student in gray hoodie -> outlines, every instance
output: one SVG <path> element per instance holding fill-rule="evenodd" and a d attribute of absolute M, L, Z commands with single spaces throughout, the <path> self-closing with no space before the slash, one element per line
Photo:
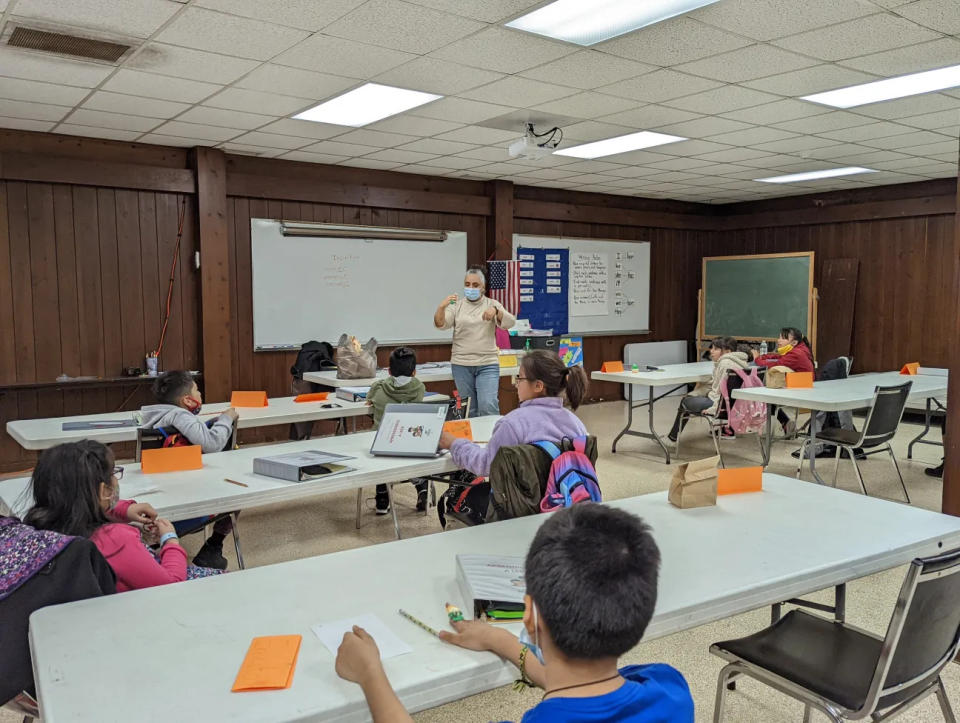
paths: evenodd
<path fill-rule="evenodd" d="M 203 454 L 222 451 L 232 436 L 238 413 L 231 406 L 208 425 L 199 419 L 202 402 L 202 396 L 193 377 L 186 371 L 167 371 L 157 378 L 153 386 L 153 392 L 159 403 L 141 408 L 141 429 L 163 429 L 168 433 L 181 435 L 189 444 L 201 446 Z M 223 540 L 232 530 L 232 522 L 228 517 L 215 522 L 213 531 L 193 560 L 194 565 L 219 569 L 226 569 L 227 561 L 222 552 Z M 174 523 L 179 535 L 193 530 L 204 524 L 207 518 L 195 518 Z"/>
<path fill-rule="evenodd" d="M 413 349 L 406 347 L 397 347 L 391 354 L 389 360 L 389 377 L 375 381 L 368 391 L 366 399 L 367 403 L 372 406 L 374 429 L 379 428 L 387 404 L 412 403 L 423 402 L 426 386 L 416 378 L 416 355 Z M 387 515 L 390 511 L 389 497 L 385 483 L 376 486 L 376 515 Z M 427 486 L 425 482 L 414 483 L 418 492 L 417 511 L 426 510 L 427 494 Z"/>

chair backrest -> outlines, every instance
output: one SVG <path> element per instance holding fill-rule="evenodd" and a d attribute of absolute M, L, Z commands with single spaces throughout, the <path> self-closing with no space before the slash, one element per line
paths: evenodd
<path fill-rule="evenodd" d="M 864 424 L 860 442 L 857 446 L 864 447 L 873 447 L 887 442 L 894 437 L 900 422 L 912 385 L 912 380 L 899 385 L 887 387 L 875 387 L 873 401 Z"/>
<path fill-rule="evenodd" d="M 175 429 L 158 427 L 151 429 L 137 428 L 137 439 L 135 453 L 135 461 L 140 463 L 143 449 L 158 449 L 163 447 L 167 438 L 173 435 L 179 434 Z M 238 430 L 236 421 L 232 427 L 232 433 L 224 447 L 221 451 L 230 451 L 236 448 L 236 441 Z M 211 424 L 213 420 L 207 423 Z"/>
<path fill-rule="evenodd" d="M 935 678 L 943 667 L 954 658 L 960 648 L 960 605 L 956 604 L 960 596 L 960 548 L 938 556 L 914 560 L 908 570 L 886 633 L 866 704 L 872 711 L 880 702 L 880 708 L 895 704 Z"/>

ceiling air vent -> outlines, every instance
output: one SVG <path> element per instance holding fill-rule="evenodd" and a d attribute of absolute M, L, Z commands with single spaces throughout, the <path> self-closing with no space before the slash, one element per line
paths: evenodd
<path fill-rule="evenodd" d="M 40 51 L 114 63 L 118 60 L 130 49 L 129 45 L 22 27 L 17 26 L 8 38 L 8 45 Z"/>

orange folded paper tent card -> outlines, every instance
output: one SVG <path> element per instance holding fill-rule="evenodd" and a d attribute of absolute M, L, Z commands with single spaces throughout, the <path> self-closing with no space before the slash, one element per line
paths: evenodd
<path fill-rule="evenodd" d="M 455 437 L 473 441 L 472 429 L 469 420 L 452 420 L 444 423 L 443 430 L 449 433 Z"/>
<path fill-rule="evenodd" d="M 900 374 L 905 375 L 917 375 L 919 368 L 919 362 L 912 362 L 904 365 L 900 371 Z"/>
<path fill-rule="evenodd" d="M 291 687 L 302 637 L 302 635 L 261 636 L 253 639 L 232 687 L 232 692 L 263 690 L 286 689 Z"/>
<path fill-rule="evenodd" d="M 297 395 L 294 399 L 294 402 L 299 403 L 312 402 L 327 401 L 329 394 L 328 392 L 319 392 L 317 393 L 309 393 Z"/>
<path fill-rule="evenodd" d="M 143 450 L 141 458 L 141 471 L 146 474 L 196 470 L 202 468 L 202 449 L 198 444 L 188 446 L 178 446 L 164 448 Z"/>
<path fill-rule="evenodd" d="M 231 406 L 241 408 L 264 407 L 268 407 L 268 399 L 266 391 L 234 391 L 231 396 Z"/>
<path fill-rule="evenodd" d="M 812 388 L 814 384 L 813 372 L 791 372 L 786 374 L 786 388 L 793 389 Z"/>
<path fill-rule="evenodd" d="M 603 363 L 601 369 L 601 373 L 608 373 L 623 372 L 624 370 L 623 361 L 609 361 Z"/>
<path fill-rule="evenodd" d="M 723 495 L 762 491 L 762 467 L 757 467 L 720 469 L 718 472 L 717 489 L 717 495 Z"/>

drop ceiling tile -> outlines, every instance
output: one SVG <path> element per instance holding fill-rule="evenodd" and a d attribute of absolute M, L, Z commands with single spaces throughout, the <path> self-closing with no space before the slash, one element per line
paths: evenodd
<path fill-rule="evenodd" d="M 295 137 L 259 131 L 252 131 L 232 139 L 236 142 L 245 144 L 262 146 L 270 148 L 289 149 L 297 149 L 306 145 L 309 141 Z"/>
<path fill-rule="evenodd" d="M 301 150 L 295 150 L 282 152 L 278 157 L 287 160 L 301 162 L 305 162 L 327 164 L 339 164 L 348 159 L 343 156 L 332 155 L 319 153 L 313 153 Z"/>
<path fill-rule="evenodd" d="M 349 130 L 347 127 L 336 125 L 285 118 L 275 121 L 260 129 L 265 132 L 294 136 L 306 139 L 325 139 L 340 135 Z"/>
<path fill-rule="evenodd" d="M 6 117 L 0 116 L 0 128 L 7 129 L 24 130 L 44 132 L 51 132 L 57 123 L 49 121 L 43 121 L 27 119 Z"/>
<path fill-rule="evenodd" d="M 500 162 L 478 167 L 476 170 L 483 173 L 493 174 L 499 176 L 519 175 L 527 172 L 531 170 L 536 170 L 536 166 L 519 164 L 511 162 Z"/>
<path fill-rule="evenodd" d="M 199 146 L 204 147 L 212 147 L 216 144 L 209 139 L 193 138 L 179 136 L 155 134 L 144 134 L 138 138 L 138 142 L 166 146 L 189 147 Z"/>
<path fill-rule="evenodd" d="M 914 116 L 902 119 L 900 122 L 904 125 L 930 130 L 940 130 L 944 128 L 953 128 L 960 124 L 960 109 L 951 110 Z"/>
<path fill-rule="evenodd" d="M 490 128 L 474 125 L 468 125 L 459 129 L 434 136 L 439 140 L 452 141 L 480 145 L 491 145 L 505 143 L 516 139 L 520 136 L 520 132 L 505 131 L 500 129 Z M 548 130 L 537 128 L 538 132 Z"/>
<path fill-rule="evenodd" d="M 875 118 L 897 120 L 905 124 L 908 118 L 919 115 L 943 111 L 956 112 L 960 118 L 960 100 L 940 93 L 931 93 L 923 95 L 916 96 L 861 106 L 857 107 L 854 112 Z"/>
<path fill-rule="evenodd" d="M 657 131 L 689 138 L 698 138 L 752 128 L 751 124 L 712 116 L 705 116 L 700 118 L 670 125 L 653 126 Z"/>
<path fill-rule="evenodd" d="M 655 162 L 668 160 L 675 156 L 646 150 L 638 150 L 606 157 L 611 161 L 620 164 L 627 164 L 620 168 L 608 171 L 608 175 L 624 178 L 634 178 L 640 176 L 647 175 L 652 171 L 645 165 Z M 657 148 L 665 148 L 665 146 Z"/>
<path fill-rule="evenodd" d="M 735 83 L 792 71 L 816 65 L 818 61 L 766 44 L 755 44 L 726 53 L 697 61 L 676 66 L 674 70 L 730 83 Z"/>
<path fill-rule="evenodd" d="M 570 175 L 574 175 L 582 173 L 604 173 L 616 170 L 621 167 L 621 164 L 606 162 L 608 161 L 590 160 L 578 160 L 572 163 L 562 166 L 562 170 Z"/>
<path fill-rule="evenodd" d="M 59 121 L 70 112 L 70 108 L 62 106 L 36 103 L 24 101 L 4 101 L 0 106 L 0 114 L 7 118 L 16 118 L 39 121 Z"/>
<path fill-rule="evenodd" d="M 876 148 L 904 152 L 912 155 L 911 146 L 918 146 L 951 141 L 956 144 L 958 140 L 949 138 L 941 134 L 930 131 L 921 130 L 903 134 L 861 141 L 861 144 Z"/>
<path fill-rule="evenodd" d="M 189 139 L 201 139 L 208 144 L 212 141 L 220 142 L 230 140 L 243 133 L 243 129 L 234 129 L 196 124 L 178 121 L 170 121 L 154 130 L 154 135 L 167 135 Z M 249 140 L 242 141 L 237 142 L 251 143 Z M 254 142 L 253 145 L 263 145 Z"/>
<path fill-rule="evenodd" d="M 654 66 L 610 55 L 591 49 L 583 49 L 559 59 L 522 72 L 522 76 L 544 82 L 559 84 L 587 90 L 594 90 L 602 86 L 628 80 L 656 70 Z"/>
<path fill-rule="evenodd" d="M 692 95 L 663 102 L 667 106 L 705 114 L 718 114 L 744 108 L 761 105 L 779 100 L 777 96 L 740 86 L 730 85 L 706 91 Z"/>
<path fill-rule="evenodd" d="M 392 162 L 407 164 L 416 164 L 436 157 L 436 154 L 401 150 L 395 149 L 388 149 L 368 154 L 366 157 L 371 159 Z"/>
<path fill-rule="evenodd" d="M 891 14 L 881 13 L 777 40 L 774 45 L 828 61 L 836 61 L 920 43 L 936 39 L 938 35 L 932 31 L 924 29 L 909 21 Z M 870 70 L 856 65 L 859 69 Z"/>
<path fill-rule="evenodd" d="M 189 108 L 189 104 L 103 91 L 96 91 L 82 104 L 83 108 L 126 114 L 169 119 Z"/>
<path fill-rule="evenodd" d="M 25 51 L 0 44 L 0 76 L 19 78 L 34 81 L 41 81 L 85 88 L 95 87 L 105 79 L 113 70 L 112 66 L 76 61 L 40 53 Z"/>
<path fill-rule="evenodd" d="M 235 83 L 235 87 L 269 93 L 274 93 L 309 99 L 316 101 L 326 99 L 358 84 L 357 79 L 299 69 L 287 66 L 265 63 Z"/>
<path fill-rule="evenodd" d="M 432 57 L 504 73 L 517 73 L 576 52 L 575 46 L 556 42 L 530 34 L 499 27 L 490 27 L 485 30 L 433 52 Z"/>
<path fill-rule="evenodd" d="M 338 141 L 346 143 L 354 143 L 366 146 L 372 146 L 380 148 L 396 147 L 417 140 L 416 137 L 404 134 L 383 132 L 364 128 L 352 130 L 337 138 Z"/>
<path fill-rule="evenodd" d="M 736 49 L 751 44 L 747 39 L 681 16 L 599 44 L 594 48 L 603 52 L 658 66 L 671 66 Z"/>
<path fill-rule="evenodd" d="M 788 153 L 803 152 L 810 149 L 819 148 L 835 145 L 836 141 L 816 136 L 808 135 L 806 136 L 798 136 L 791 138 L 765 143 L 761 143 L 751 146 L 753 149 L 774 153 Z"/>
<path fill-rule="evenodd" d="M 466 152 L 477 147 L 470 144 L 441 140 L 433 138 L 424 138 L 398 147 L 398 150 L 402 150 L 433 154 L 434 155 L 446 155 Z"/>
<path fill-rule="evenodd" d="M 505 147 L 491 147 L 479 147 L 456 155 L 466 158 L 469 158 L 491 162 L 498 162 L 508 160 L 508 154 Z"/>
<path fill-rule="evenodd" d="M 319 142 L 307 145 L 300 149 L 305 152 L 322 154 L 346 158 L 366 155 L 379 149 L 374 147 L 353 143 L 345 143 L 338 140 L 324 140 Z"/>
<path fill-rule="evenodd" d="M 370 0 L 361 6 L 324 28 L 325 34 L 422 55 L 438 49 L 484 28 L 484 24 L 470 19 L 398 0 Z"/>
<path fill-rule="evenodd" d="M 724 150 L 728 150 L 731 146 L 716 141 L 712 140 L 690 140 L 672 143 L 657 147 L 658 151 L 668 155 L 681 156 L 698 156 L 706 153 Z M 611 161 L 620 159 L 611 157 Z"/>
<path fill-rule="evenodd" d="M 774 124 L 776 128 L 798 133 L 811 134 L 863 125 L 868 122 L 865 117 L 846 111 L 833 111 L 810 117 Z"/>
<path fill-rule="evenodd" d="M 696 113 L 657 105 L 649 105 L 602 117 L 601 122 L 628 127 L 635 130 L 644 130 L 694 119 L 702 116 Z"/>
<path fill-rule="evenodd" d="M 877 12 L 877 7 L 868 0 L 848 0 L 844 2 L 833 0 L 807 0 L 785 3 L 778 0 L 726 0 L 692 12 L 690 17 L 701 22 L 761 41 L 769 40 L 812 30 Z"/>
<path fill-rule="evenodd" d="M 56 128 L 55 132 L 70 135 L 124 141 L 133 141 L 137 139 L 142 135 L 140 131 L 133 131 L 127 130 L 106 128 L 94 126 L 78 125 L 66 123 L 61 123 Z"/>
<path fill-rule="evenodd" d="M 720 87 L 722 83 L 668 69 L 661 69 L 647 74 L 608 85 L 598 89 L 607 94 L 627 98 L 647 103 L 656 103 Z"/>
<path fill-rule="evenodd" d="M 829 112 L 828 108 L 823 106 L 791 99 L 785 99 L 747 109 L 724 113 L 722 117 L 735 120 L 749 122 L 759 125 L 764 125 L 788 121 Z"/>
<path fill-rule="evenodd" d="M 475 123 L 508 113 L 512 111 L 510 107 L 481 102 L 457 97 L 447 97 L 415 109 L 414 115 L 467 124 Z"/>
<path fill-rule="evenodd" d="M 80 102 L 90 92 L 88 89 L 71 86 L 38 82 L 14 78 L 0 77 L 0 99 L 17 100 L 57 105 L 73 106 Z M 0 112 L 2 112 L 2 100 L 0 100 Z"/>
<path fill-rule="evenodd" d="M 364 127 L 368 129 L 419 137 L 425 137 L 434 136 L 464 128 L 461 124 L 416 116 L 401 114 Z M 461 140 L 463 139 L 451 138 L 448 140 Z"/>
<path fill-rule="evenodd" d="M 385 72 L 413 59 L 414 55 L 387 48 L 383 48 L 317 33 L 272 60 L 275 64 L 322 72 L 347 77 L 366 79 Z"/>
<path fill-rule="evenodd" d="M 842 166 L 842 162 L 839 159 L 843 157 L 856 154 L 869 153 L 875 149 L 860 144 L 852 143 L 836 143 L 835 145 L 804 151 L 803 158 L 816 159 L 832 162 Z"/>
<path fill-rule="evenodd" d="M 768 157 L 773 154 L 765 151 L 761 151 L 750 148 L 735 148 L 730 150 L 717 151 L 700 155 L 695 159 L 687 159 L 692 162 L 698 159 L 712 163 L 724 163 L 743 162 Z"/>
<path fill-rule="evenodd" d="M 501 103 L 519 108 L 528 108 L 539 104 L 573 95 L 578 91 L 566 86 L 553 85 L 548 83 L 515 76 L 509 76 L 489 84 L 461 93 L 459 96 L 476 100 Z"/>
<path fill-rule="evenodd" d="M 917 176 L 924 176 L 929 178 L 952 177 L 956 175 L 957 167 L 957 163 L 930 163 L 932 164 L 921 166 L 916 166 L 909 169 L 909 174 L 917 174 Z"/>
<path fill-rule="evenodd" d="M 380 83 L 445 95 L 453 95 L 494 81 L 504 77 L 502 74 L 428 57 L 420 57 L 380 74 L 374 80 Z"/>
<path fill-rule="evenodd" d="M 424 165 L 410 164 L 393 169 L 398 172 L 421 175 L 443 175 L 447 169 L 438 168 Z"/>
<path fill-rule="evenodd" d="M 227 56 L 186 48 L 158 43 L 147 43 L 140 52 L 124 63 L 127 68 L 192 80 L 223 84 L 231 83 L 254 68 L 259 64 L 254 60 Z"/>
<path fill-rule="evenodd" d="M 234 143 L 223 143 L 216 146 L 225 152 L 232 154 L 250 155 L 273 158 L 282 155 L 286 151 L 250 145 Z"/>
<path fill-rule="evenodd" d="M 427 166 L 443 168 L 454 170 L 463 170 L 478 167 L 486 164 L 486 162 L 480 160 L 448 155 L 420 162 Z"/>
<path fill-rule="evenodd" d="M 913 145 L 903 148 L 904 152 L 913 156 L 932 157 L 937 157 L 946 156 L 955 163 L 960 159 L 960 146 L 957 139 L 947 139 L 929 144 Z"/>
<path fill-rule="evenodd" d="M 237 88 L 228 88 L 204 101 L 204 105 L 224 109 L 281 116 L 297 112 L 315 103 L 312 99 L 273 94 L 264 92 Z"/>
<path fill-rule="evenodd" d="M 712 165 L 710 161 L 706 161 L 699 158 L 679 157 L 669 160 L 650 164 L 649 168 L 655 168 L 664 171 L 689 171 L 693 169 L 701 169 L 707 166 Z"/>
<path fill-rule="evenodd" d="M 635 128 L 594 121 L 583 121 L 562 128 L 564 145 L 568 146 L 576 142 L 595 141 L 629 134 L 635 132 Z"/>
<path fill-rule="evenodd" d="M 559 168 L 547 168 L 528 171 L 525 175 L 530 178 L 544 180 L 555 180 L 569 176 L 571 174 L 562 170 L 563 167 Z"/>
<path fill-rule="evenodd" d="M 834 159 L 843 164 L 872 167 L 877 163 L 902 161 L 913 158 L 907 155 L 891 151 L 866 148 L 863 152 L 838 155 Z"/>
<path fill-rule="evenodd" d="M 163 43 L 224 54 L 265 61 L 294 46 L 310 34 L 305 31 L 195 7 L 189 7 L 157 35 L 156 40 Z"/>
<path fill-rule="evenodd" d="M 68 25 L 105 31 L 123 36 L 145 38 L 151 35 L 183 7 L 180 3 L 166 0 L 19 0 L 14 8 L 17 16 L 45 20 L 61 25 Z"/>
<path fill-rule="evenodd" d="M 192 104 L 202 100 L 220 89 L 220 85 L 121 68 L 102 85 L 104 90 L 136 96 L 145 96 L 157 99 Z"/>
<path fill-rule="evenodd" d="M 754 81 L 746 81 L 743 85 L 768 92 L 786 96 L 797 97 L 878 80 L 878 76 L 870 75 L 835 65 L 825 64 L 802 70 L 769 77 Z"/>
<path fill-rule="evenodd" d="M 960 35 L 960 13 L 956 0 L 919 0 L 898 8 L 897 13 L 924 27 L 932 29 L 948 35 Z"/>
<path fill-rule="evenodd" d="M 310 31 L 317 31 L 363 4 L 365 0 L 195 0 L 196 5 L 237 15 Z"/>
<path fill-rule="evenodd" d="M 228 128 L 251 130 L 263 126 L 276 120 L 276 116 L 270 116 L 202 106 L 195 106 L 178 117 L 177 120 L 182 121 L 213 126 L 220 126 Z"/>
<path fill-rule="evenodd" d="M 394 169 L 402 165 L 401 163 L 376 160 L 377 159 L 363 158 L 358 158 L 348 159 L 340 162 L 339 165 L 362 168 L 381 170 L 387 170 Z"/>
<path fill-rule="evenodd" d="M 67 123 L 112 129 L 144 132 L 151 131 L 164 121 L 159 118 L 153 118 L 85 109 L 81 108 L 76 110 L 63 120 Z"/>
<path fill-rule="evenodd" d="M 907 133 L 914 129 L 890 122 L 875 122 L 843 129 L 824 131 L 818 135 L 838 141 L 853 142 Z"/>
<path fill-rule="evenodd" d="M 753 128 L 710 136 L 709 141 L 736 146 L 745 146 L 782 140 L 792 137 L 794 133 L 773 128 L 757 126 Z"/>
<path fill-rule="evenodd" d="M 936 40 L 893 50 L 855 57 L 850 57 L 843 61 L 844 65 L 863 71 L 886 77 L 923 71 L 957 64 L 960 57 L 960 40 L 953 38 L 941 38 Z"/>
<path fill-rule="evenodd" d="M 636 101 L 616 97 L 594 92 L 586 91 L 562 99 L 536 105 L 534 109 L 553 114 L 588 119 L 592 119 L 634 109 L 638 106 Z"/>

